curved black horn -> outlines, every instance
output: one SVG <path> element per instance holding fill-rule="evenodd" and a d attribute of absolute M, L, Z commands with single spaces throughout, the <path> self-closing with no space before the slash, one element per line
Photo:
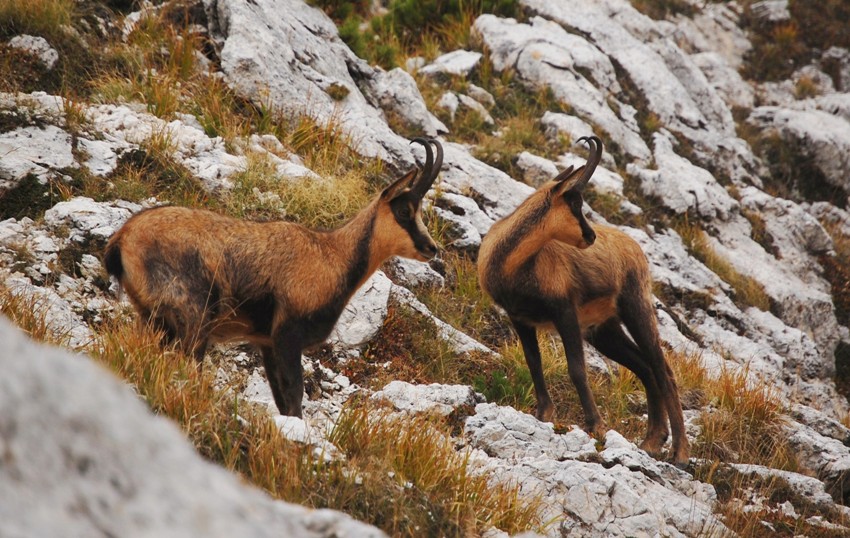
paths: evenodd
<path fill-rule="evenodd" d="M 430 141 L 435 147 L 436 151 L 436 155 L 433 169 L 433 173 L 429 180 L 429 188 L 433 183 L 440 172 L 442 166 L 443 160 L 443 149 L 441 143 L 435 139 L 431 139 Z"/>
<path fill-rule="evenodd" d="M 590 148 L 590 154 L 581 177 L 577 181 L 574 188 L 582 189 L 590 179 L 601 159 L 603 144 L 600 138 L 594 135 L 595 136 L 580 137 L 577 142 L 587 141 Z"/>
<path fill-rule="evenodd" d="M 413 138 L 410 143 L 416 142 L 424 146 L 426 154 L 426 161 L 424 167 L 421 171 L 420 175 L 415 179 L 413 181 L 411 190 L 415 191 L 417 188 L 417 184 L 421 182 L 431 174 L 431 170 L 433 166 L 433 152 L 429 143 L 429 140 L 422 137 Z"/>
<path fill-rule="evenodd" d="M 415 183 L 411 190 L 414 195 L 419 198 L 423 198 L 434 182 L 440 171 L 443 161 L 443 149 L 440 143 L 436 140 L 428 138 L 426 148 L 426 153 L 429 158 L 427 169 L 423 171 L 422 175 L 419 180 Z M 430 161 L 431 151 L 430 144 L 433 144 L 436 149 L 436 158 L 433 163 Z M 417 137 L 416 141 L 423 140 Z"/>

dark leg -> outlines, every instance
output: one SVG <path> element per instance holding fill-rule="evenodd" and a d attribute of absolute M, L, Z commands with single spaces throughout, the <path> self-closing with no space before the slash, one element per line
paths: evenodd
<path fill-rule="evenodd" d="M 637 285 L 631 286 L 626 285 L 618 305 L 623 321 L 652 371 L 661 394 L 668 416 L 673 439 L 671 459 L 678 465 L 688 464 L 689 450 L 688 441 L 685 431 L 683 415 L 677 385 L 672 371 L 667 363 L 660 345 L 655 312 L 649 300 Z"/>
<path fill-rule="evenodd" d="M 582 336 L 576 313 L 574 308 L 568 306 L 560 315 L 556 322 L 556 327 L 561 337 L 565 351 L 570 378 L 576 389 L 585 415 L 586 430 L 596 436 L 602 436 L 605 432 L 604 424 L 587 381 L 586 366 L 584 357 Z"/>
<path fill-rule="evenodd" d="M 536 419 L 546 422 L 551 421 L 554 414 L 554 408 L 546 387 L 542 367 L 541 357 L 535 329 L 531 326 L 522 323 L 512 319 L 513 325 L 520 339 L 523 349 L 526 361 L 529 368 L 534 386 L 537 404 Z"/>
<path fill-rule="evenodd" d="M 606 356 L 624 366 L 636 374 L 644 386 L 647 396 L 648 418 L 648 427 L 646 436 L 640 447 L 653 455 L 657 455 L 668 437 L 667 414 L 664 401 L 654 375 L 635 344 L 628 337 L 623 330 L 618 319 L 614 319 L 605 323 L 588 336 L 588 341 L 598 350 Z"/>
<path fill-rule="evenodd" d="M 273 339 L 273 353 L 275 365 L 275 375 L 282 402 L 277 404 L 282 415 L 302 417 L 302 402 L 304 390 L 303 377 L 301 362 L 302 340 L 302 331 L 300 327 L 291 325 L 275 329 Z"/>
<path fill-rule="evenodd" d="M 275 402 L 279 410 L 285 409 L 286 406 L 278 381 L 277 365 L 275 360 L 273 351 L 271 347 L 263 346 L 261 349 L 261 353 L 266 374 Z"/>

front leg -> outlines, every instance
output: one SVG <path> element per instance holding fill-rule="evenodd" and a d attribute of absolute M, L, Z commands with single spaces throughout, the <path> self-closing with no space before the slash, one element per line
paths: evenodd
<path fill-rule="evenodd" d="M 536 418 L 544 422 L 550 422 L 554 414 L 554 406 L 549 395 L 546 387 L 543 373 L 541 357 L 536 331 L 532 326 L 523 323 L 512 318 L 511 321 L 520 339 L 523 349 L 526 361 L 530 371 L 535 391 L 537 405 Z"/>
<path fill-rule="evenodd" d="M 276 365 L 270 372 L 267 367 L 268 376 L 277 405 L 282 415 L 302 417 L 302 402 L 304 390 L 303 373 L 301 362 L 301 353 L 303 345 L 303 330 L 299 324 L 290 323 L 275 330 L 273 336 L 272 359 Z"/>
<path fill-rule="evenodd" d="M 605 427 L 587 380 L 585 357 L 584 358 L 582 335 L 575 309 L 570 305 L 561 312 L 555 322 L 556 327 L 562 340 L 568 365 L 569 376 L 578 394 L 585 416 L 586 430 L 593 435 L 600 437 L 605 434 Z"/>

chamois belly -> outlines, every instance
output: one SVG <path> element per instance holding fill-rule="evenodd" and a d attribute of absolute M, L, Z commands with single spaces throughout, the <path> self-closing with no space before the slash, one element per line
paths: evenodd
<path fill-rule="evenodd" d="M 554 322 L 559 313 L 558 309 L 565 308 L 565 301 L 549 302 L 534 296 L 523 296 L 515 294 L 501 294 L 494 296 L 495 302 L 504 309 L 512 319 L 542 330 L 557 332 Z M 615 297 L 611 296 L 597 298 L 586 302 L 578 307 L 577 312 L 578 321 L 583 333 L 593 327 L 600 325 L 617 315 Z"/>
<path fill-rule="evenodd" d="M 211 340 L 215 342 L 247 342 L 260 346 L 268 347 L 273 346 L 272 321 L 274 314 L 274 301 L 257 301 L 249 303 L 225 313 L 216 320 L 214 328 L 211 333 Z M 342 312 L 342 308 L 333 305 L 304 316 L 288 318 L 284 326 L 300 328 L 302 349 L 308 349 L 324 342 L 329 336 Z"/>

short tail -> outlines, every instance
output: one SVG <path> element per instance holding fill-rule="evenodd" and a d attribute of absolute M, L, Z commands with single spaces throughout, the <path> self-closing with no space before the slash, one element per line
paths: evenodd
<path fill-rule="evenodd" d="M 120 246 L 118 241 L 113 240 L 107 244 L 104 255 L 104 265 L 108 274 L 115 277 L 120 282 L 124 271 L 122 262 Z"/>

